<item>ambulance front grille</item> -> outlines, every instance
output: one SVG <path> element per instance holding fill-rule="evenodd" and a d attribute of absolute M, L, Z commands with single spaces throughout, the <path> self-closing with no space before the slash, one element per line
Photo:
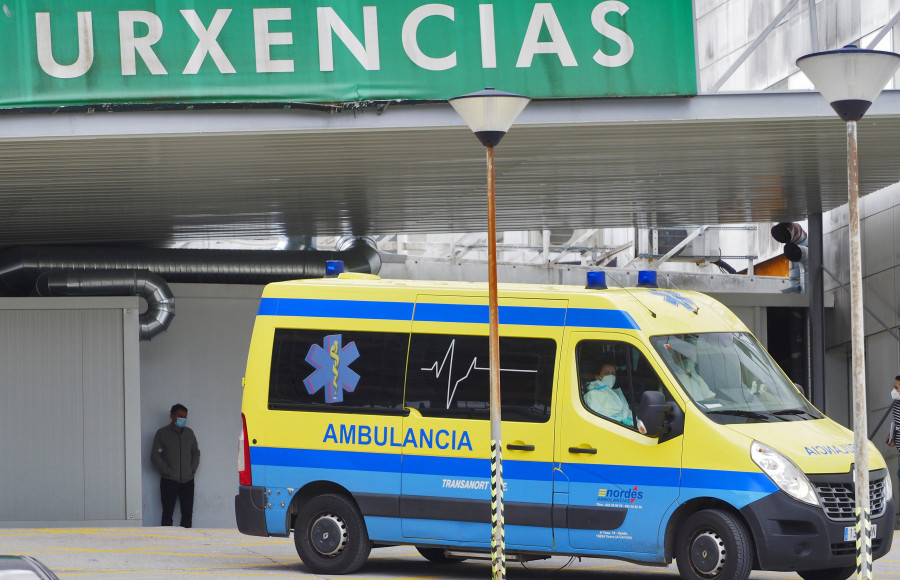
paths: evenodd
<path fill-rule="evenodd" d="M 855 555 L 857 551 L 856 542 L 854 541 L 847 542 L 835 543 L 831 544 L 831 551 L 833 556 L 850 556 Z M 882 539 L 872 539 L 872 549 L 874 553 L 881 549 Z"/>
<path fill-rule="evenodd" d="M 815 486 L 820 501 L 826 514 L 831 520 L 842 521 L 855 520 L 855 496 L 853 483 L 825 483 L 817 482 Z M 881 516 L 885 509 L 884 480 L 880 479 L 869 483 L 870 497 L 870 512 L 872 518 Z"/>

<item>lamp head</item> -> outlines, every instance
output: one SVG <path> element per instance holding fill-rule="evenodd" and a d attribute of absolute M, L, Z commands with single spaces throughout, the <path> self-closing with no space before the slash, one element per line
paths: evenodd
<path fill-rule="evenodd" d="M 487 88 L 481 91 L 449 99 L 449 103 L 465 122 L 485 147 L 492 147 L 498 144 L 516 119 L 531 100 L 527 97 L 501 91 L 492 88 Z"/>
<path fill-rule="evenodd" d="M 844 121 L 857 121 L 861 119 L 900 66 L 900 54 L 890 52 L 862 49 L 851 45 L 841 49 L 810 54 L 801 57 L 795 62 L 826 100 Z"/>
<path fill-rule="evenodd" d="M 638 287 L 653 288 L 658 288 L 657 277 L 657 272 L 654 270 L 640 270 L 638 273 L 638 280 L 637 285 Z"/>
<path fill-rule="evenodd" d="M 602 271 L 588 271 L 586 275 L 586 284 L 585 288 L 590 289 L 607 289 L 606 280 L 606 273 Z"/>
<path fill-rule="evenodd" d="M 324 277 L 329 278 L 335 278 L 344 272 L 344 262 L 341 260 L 326 260 L 325 272 Z"/>

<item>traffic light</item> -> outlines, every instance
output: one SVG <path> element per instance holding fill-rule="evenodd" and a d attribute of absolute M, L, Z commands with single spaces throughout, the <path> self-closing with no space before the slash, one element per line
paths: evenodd
<path fill-rule="evenodd" d="M 799 262 L 806 265 L 807 259 L 807 234 L 799 223 L 782 222 L 773 226 L 770 233 L 777 242 L 785 244 L 783 250 L 784 255 L 790 262 Z"/>

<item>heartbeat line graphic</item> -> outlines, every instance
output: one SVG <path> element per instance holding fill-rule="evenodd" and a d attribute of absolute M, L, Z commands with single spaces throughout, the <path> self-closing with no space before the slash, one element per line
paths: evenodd
<path fill-rule="evenodd" d="M 433 371 L 436 379 L 440 379 L 449 359 L 449 365 L 447 375 L 447 391 L 446 408 L 449 409 L 459 385 L 467 379 L 474 370 L 489 371 L 489 367 L 478 366 L 478 357 L 473 357 L 464 376 L 453 382 L 452 377 L 453 362 L 455 351 L 455 339 L 452 339 L 448 348 L 441 362 L 435 361 L 430 367 L 421 367 L 421 371 Z M 521 369 L 508 369 L 500 368 L 500 372 L 537 373 L 537 370 Z"/>

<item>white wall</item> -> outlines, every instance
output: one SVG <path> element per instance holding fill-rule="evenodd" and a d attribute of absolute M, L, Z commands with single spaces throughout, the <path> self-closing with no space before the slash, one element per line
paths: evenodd
<path fill-rule="evenodd" d="M 139 449 L 136 435 L 137 355 L 129 356 L 138 334 L 137 298 L 85 297 L 79 298 L 0 298 L 0 459 L 0 523 L 2 527 L 140 525 L 140 489 L 136 482 L 140 465 L 132 459 Z"/>
<path fill-rule="evenodd" d="M 791 0 L 694 0 L 699 91 L 706 94 L 787 5 Z M 719 92 L 738 92 L 793 89 L 809 89 L 808 83 L 794 64 L 797 58 L 812 51 L 809 0 L 800 0 L 722 86 Z M 818 50 L 832 50 L 854 42 L 866 48 L 874 36 L 900 8 L 900 0 L 816 0 Z M 900 40 L 900 29 L 896 29 L 876 47 L 881 50 L 894 50 Z"/>
<path fill-rule="evenodd" d="M 193 523 L 195 527 L 234 527 L 233 498 L 237 491 L 237 456 L 242 390 L 241 381 L 244 374 L 253 321 L 258 308 L 262 286 L 231 286 L 172 284 L 177 312 L 167 332 L 148 342 L 141 343 L 141 422 L 143 509 L 143 526 L 159 526 L 161 518 L 159 477 L 149 460 L 150 448 L 156 430 L 169 422 L 169 408 L 175 403 L 181 402 L 189 409 L 188 424 L 195 432 L 201 453 L 201 464 L 195 480 L 195 502 Z M 179 523 L 179 510 L 176 506 L 175 523 Z"/>
<path fill-rule="evenodd" d="M 875 316 L 865 314 L 865 340 L 868 425 L 870 434 L 890 404 L 890 392 L 895 375 L 900 374 L 900 343 L 887 329 L 900 336 L 900 235 L 900 183 L 865 196 L 860 201 L 861 234 L 863 269 L 864 304 Z M 826 413 L 850 428 L 851 387 L 850 350 L 850 296 L 826 273 L 824 279 L 826 294 L 833 295 L 836 307 L 826 313 Z M 849 230 L 847 205 L 823 215 L 823 239 L 824 266 L 843 283 L 849 283 Z M 884 444 L 888 422 L 871 438 L 888 462 L 890 473 L 896 474 L 898 452 Z"/>

